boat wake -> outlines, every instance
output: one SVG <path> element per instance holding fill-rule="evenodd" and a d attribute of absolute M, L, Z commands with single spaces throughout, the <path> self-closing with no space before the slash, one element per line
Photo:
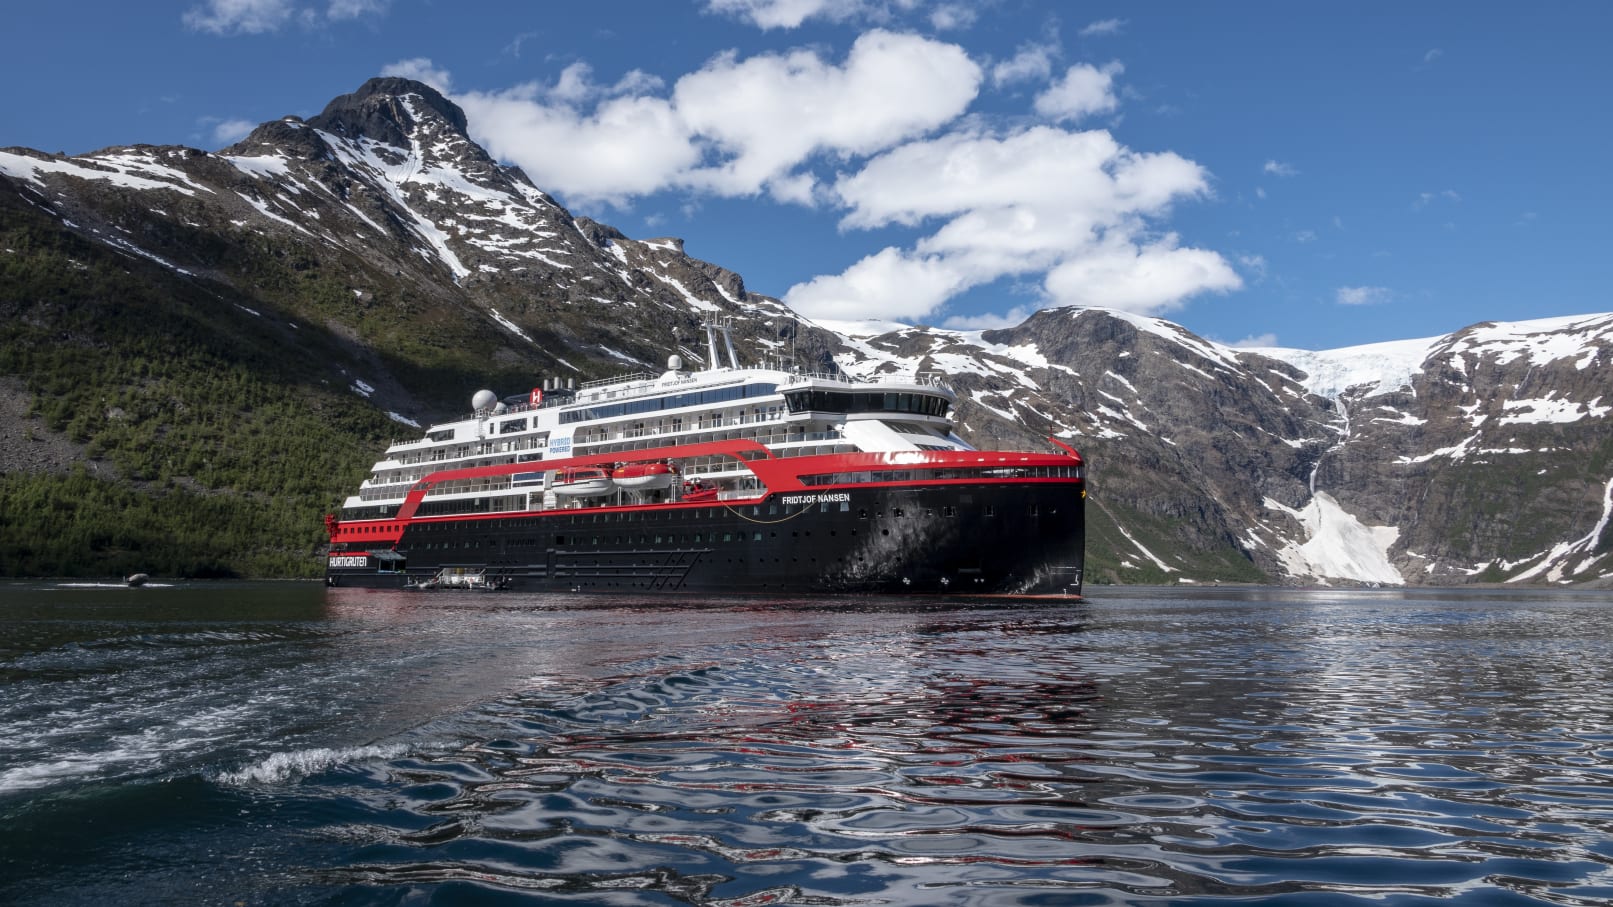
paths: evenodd
<path fill-rule="evenodd" d="M 281 784 L 344 765 L 375 760 L 395 760 L 410 754 L 413 748 L 405 744 L 386 744 L 343 748 L 314 748 L 275 753 L 238 769 L 219 771 L 209 776 L 217 783 L 234 786 L 248 786 Z"/>

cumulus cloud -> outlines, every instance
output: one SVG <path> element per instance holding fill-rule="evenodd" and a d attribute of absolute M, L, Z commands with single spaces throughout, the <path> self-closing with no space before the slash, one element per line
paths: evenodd
<path fill-rule="evenodd" d="M 1001 85 L 1024 81 L 1045 81 L 1051 76 L 1053 60 L 1057 53 L 1056 47 L 1044 44 L 1023 45 L 1012 58 L 996 63 L 991 70 L 992 83 Z"/>
<path fill-rule="evenodd" d="M 574 64 L 548 80 L 497 91 L 456 94 L 478 142 L 572 204 L 624 205 L 636 198 L 672 189 L 691 199 L 766 195 L 777 201 L 837 209 L 843 231 L 906 228 L 914 237 L 889 243 L 834 273 L 825 273 L 789 288 L 784 300 L 809 318 L 932 320 L 946 318 L 950 302 L 971 289 L 1007 279 L 1030 293 L 1002 314 L 953 317 L 950 326 L 980 328 L 1016 323 L 1037 306 L 1068 303 L 1111 306 L 1151 314 L 1176 308 L 1198 294 L 1227 292 L 1243 285 L 1238 269 L 1214 251 L 1194 247 L 1161 227 L 1174 204 L 1210 195 L 1208 175 L 1201 166 L 1172 152 L 1134 152 L 1105 130 L 1077 130 L 1069 121 L 1119 106 L 1113 84 L 1121 65 L 1068 67 L 1037 101 L 1045 119 L 1040 125 L 995 128 L 984 118 L 966 116 L 988 74 L 959 46 L 931 38 L 877 29 L 862 34 L 839 60 L 816 48 L 744 56 L 726 51 L 666 86 L 641 72 L 603 83 L 586 63 Z M 992 70 L 990 79 L 1046 79 L 1055 51 L 1029 48 Z M 449 86 L 451 79 L 427 60 L 405 60 L 392 67 Z"/>
<path fill-rule="evenodd" d="M 1280 177 L 1291 177 L 1297 175 L 1298 171 L 1291 164 L 1268 159 L 1264 164 L 1262 169 L 1263 173 Z"/>
<path fill-rule="evenodd" d="M 381 68 L 381 76 L 409 78 L 426 84 L 445 94 L 450 93 L 452 80 L 449 71 L 434 66 L 429 58 L 419 57 L 399 61 Z"/>
<path fill-rule="evenodd" d="M 1355 306 L 1384 304 L 1392 300 L 1393 294 L 1388 288 L 1376 286 L 1346 286 L 1337 288 L 1336 295 L 1337 304 Z"/>
<path fill-rule="evenodd" d="M 1070 67 L 1063 76 L 1037 97 L 1034 104 L 1036 112 L 1055 121 L 1076 121 L 1091 115 L 1112 112 L 1118 108 L 1119 103 L 1114 91 L 1113 77 L 1123 72 L 1123 66 L 1116 61 L 1099 68 L 1088 64 L 1078 64 Z"/>
<path fill-rule="evenodd" d="M 982 72 L 960 47 L 916 36 L 877 30 L 863 34 L 853 45 L 843 66 L 836 66 L 805 50 L 782 55 L 761 55 L 742 60 L 729 53 L 712 60 L 702 70 L 679 79 L 673 91 L 676 108 L 691 130 L 717 146 L 724 160 L 690 175 L 723 195 L 747 194 L 788 174 L 793 167 L 817 150 L 866 155 L 955 119 L 977 95 Z"/>
<path fill-rule="evenodd" d="M 1144 313 L 1156 313 L 1179 308 L 1188 297 L 1204 292 L 1226 292 L 1243 286 L 1240 278 L 1220 255 L 1210 250 L 1178 247 L 1174 233 L 1148 245 L 1139 245 L 1134 238 L 1122 234 L 1109 236 L 1096 248 L 1086 250 L 1051 270 L 1046 279 L 1046 288 L 1055 303 L 1103 306 Z"/>
<path fill-rule="evenodd" d="M 653 94 L 660 81 L 635 71 L 607 89 L 594 84 L 587 64 L 574 64 L 552 85 L 530 83 L 504 92 L 467 94 L 456 98 L 469 116 L 479 139 L 493 154 L 522 166 L 538 183 L 578 199 L 614 202 L 666 188 L 697 189 L 731 197 L 765 192 L 783 201 L 811 202 L 817 181 L 800 167 L 814 155 L 864 156 L 925 133 L 957 118 L 977 94 L 983 73 L 959 46 L 918 36 L 875 30 L 860 36 L 840 65 L 808 49 L 742 58 L 733 52 L 720 54 L 674 83 L 669 98 Z"/>
<path fill-rule="evenodd" d="M 1147 154 L 1130 151 L 1103 131 L 1074 132 L 1041 125 L 1004 136 L 961 132 L 909 143 L 878 156 L 859 171 L 837 180 L 835 194 L 848 211 L 841 224 L 848 229 L 940 222 L 938 227 L 907 250 L 889 247 L 854 264 L 840 275 L 823 276 L 789 289 L 784 300 L 810 318 L 878 317 L 919 319 L 936 313 L 950 298 L 970 288 L 1010 276 L 1042 275 L 1043 303 L 1103 305 L 1141 312 L 1167 311 L 1200 292 L 1222 292 L 1242 286 L 1241 278 L 1217 252 L 1181 247 L 1175 235 L 1152 236 L 1146 224 L 1179 200 L 1208 194 L 1207 174 L 1197 164 L 1170 153 Z M 958 324 L 978 326 L 979 319 L 965 319 Z"/>
<path fill-rule="evenodd" d="M 931 12 L 929 19 L 931 26 L 939 31 L 966 29 L 974 24 L 979 14 L 978 7 L 968 2 L 939 3 Z"/>
<path fill-rule="evenodd" d="M 676 184 L 682 175 L 699 164 L 703 153 L 669 101 L 647 96 L 630 96 L 606 99 L 587 111 L 543 97 L 546 87 L 531 83 L 504 92 L 463 94 L 454 98 L 467 113 L 475 137 L 495 156 L 518 164 L 538 185 L 576 199 L 620 203 L 633 196 L 651 193 Z"/>

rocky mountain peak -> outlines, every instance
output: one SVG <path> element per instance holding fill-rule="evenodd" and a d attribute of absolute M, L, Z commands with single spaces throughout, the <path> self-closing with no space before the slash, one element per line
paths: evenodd
<path fill-rule="evenodd" d="M 422 125 L 421 120 L 432 117 L 439 118 L 462 139 L 466 137 L 468 126 L 464 111 L 427 84 L 399 77 L 377 77 L 367 81 L 355 92 L 337 97 L 319 114 L 308 121 L 311 126 L 353 140 L 366 138 L 403 148 L 410 147 L 409 136 Z"/>

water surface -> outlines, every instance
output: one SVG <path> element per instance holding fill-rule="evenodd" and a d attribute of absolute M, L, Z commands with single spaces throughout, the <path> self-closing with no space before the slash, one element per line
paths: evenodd
<path fill-rule="evenodd" d="M 469 593 L 383 593 L 295 584 L 205 584 L 136 589 L 32 583 L 0 586 L 0 902 L 54 904 L 183 902 L 261 904 L 509 903 L 646 905 L 1345 904 L 1602 904 L 1613 901 L 1613 630 L 1606 596 L 1567 592 L 1095 589 L 1088 603 L 1056 606 L 941 599 L 678 600 Z"/>

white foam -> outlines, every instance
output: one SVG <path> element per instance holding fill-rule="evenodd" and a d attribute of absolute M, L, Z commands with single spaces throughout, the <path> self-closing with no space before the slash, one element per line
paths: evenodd
<path fill-rule="evenodd" d="M 221 783 L 240 786 L 262 784 L 277 784 L 329 769 L 341 764 L 380 759 L 395 759 L 407 754 L 411 748 L 400 744 L 374 745 L 338 749 L 320 748 L 275 753 L 258 762 L 233 771 L 220 772 L 215 779 Z"/>

